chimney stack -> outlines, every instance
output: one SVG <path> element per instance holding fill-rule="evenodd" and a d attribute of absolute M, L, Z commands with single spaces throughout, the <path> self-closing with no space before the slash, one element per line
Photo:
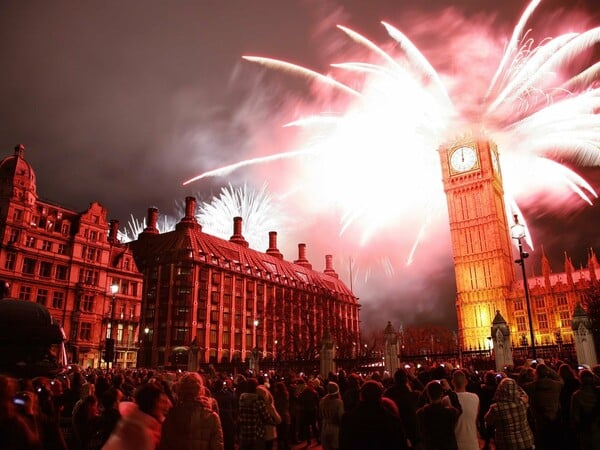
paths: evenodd
<path fill-rule="evenodd" d="M 306 244 L 304 243 L 299 243 L 298 246 L 298 250 L 299 254 L 298 259 L 294 261 L 294 263 L 305 267 L 312 270 L 312 266 L 309 262 L 306 257 Z"/>
<path fill-rule="evenodd" d="M 277 232 L 275 231 L 270 231 L 269 234 L 269 247 L 266 251 L 267 254 L 271 255 L 280 259 L 283 259 L 283 254 L 278 250 L 277 245 Z"/>
<path fill-rule="evenodd" d="M 118 242 L 118 236 L 119 220 L 115 219 L 111 219 L 109 223 L 109 229 L 108 242 L 113 244 Z"/>
<path fill-rule="evenodd" d="M 337 278 L 339 278 L 339 276 L 335 271 L 333 268 L 333 256 L 331 255 L 326 255 L 325 258 L 325 268 L 324 273 L 330 276 Z"/>
<path fill-rule="evenodd" d="M 158 215 L 158 209 L 155 207 L 149 207 L 147 214 L 147 227 L 143 231 L 144 234 L 160 234 L 157 227 Z"/>
<path fill-rule="evenodd" d="M 195 216 L 196 208 L 196 198 L 192 196 L 185 197 L 185 215 L 176 226 L 176 229 L 179 230 L 183 228 L 193 228 L 198 227 L 200 231 L 202 230 L 201 226 L 197 221 Z"/>
<path fill-rule="evenodd" d="M 242 234 L 242 217 L 234 217 L 233 222 L 234 227 L 233 228 L 233 234 L 230 239 L 230 241 L 236 243 L 245 247 L 249 247 L 249 243 L 245 240 Z"/>

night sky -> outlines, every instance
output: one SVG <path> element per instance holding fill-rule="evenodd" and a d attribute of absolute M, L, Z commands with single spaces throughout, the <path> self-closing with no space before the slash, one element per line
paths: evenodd
<path fill-rule="evenodd" d="M 241 59 L 246 54 L 270 56 L 290 60 L 319 71 L 326 70 L 337 50 L 332 34 L 338 22 L 353 28 L 380 44 L 390 40 L 379 22 L 384 19 L 402 30 L 435 18 L 450 8 L 474 27 L 481 21 L 496 28 L 499 39 L 508 37 L 526 3 L 513 0 L 502 2 L 487 0 L 428 1 L 374 0 L 331 1 L 313 0 L 211 0 L 166 2 L 162 0 L 102 1 L 8 1 L 0 2 L 0 156 L 10 155 L 18 142 L 26 146 L 26 157 L 36 171 L 39 196 L 82 212 L 92 201 L 100 201 L 123 226 L 131 214 L 142 219 L 151 205 L 173 215 L 175 202 L 195 193 L 208 199 L 228 183 L 239 184 L 247 181 L 243 170 L 222 178 L 209 179 L 183 187 L 182 182 L 198 173 L 260 153 L 257 143 L 271 139 L 276 143 L 286 142 L 280 126 L 294 118 L 285 98 L 274 96 L 267 87 L 271 85 L 278 93 L 295 91 L 296 85 L 281 74 L 269 73 Z M 420 262 L 413 270 L 398 270 L 394 276 L 375 273 L 356 289 L 362 304 L 362 320 L 365 327 L 383 328 L 389 319 L 397 326 L 430 321 L 455 328 L 454 283 L 447 229 L 436 244 L 423 244 Z M 562 207 L 549 208 L 537 199 L 524 205 L 536 243 L 542 244 L 557 273 L 562 271 L 563 252 L 567 250 L 578 268 L 584 261 L 587 247 L 600 252 L 599 208 L 581 203 L 566 215 Z M 600 12 L 592 1 L 546 1 L 537 16 L 558 22 L 567 9 L 590 27 L 600 24 Z M 312 235 L 308 225 L 290 239 L 280 233 L 279 242 L 287 260 L 296 259 L 296 243 L 305 241 L 314 269 L 323 270 L 325 253 L 333 251 Z M 579 171 L 600 191 L 600 170 L 587 168 Z M 539 274 L 539 244 L 529 260 Z M 314 225 L 310 217 L 297 217 L 297 221 Z M 269 168 L 261 170 L 261 176 L 268 181 Z M 347 270 L 336 267 L 343 279 Z M 383 306 L 390 312 L 381 314 Z"/>

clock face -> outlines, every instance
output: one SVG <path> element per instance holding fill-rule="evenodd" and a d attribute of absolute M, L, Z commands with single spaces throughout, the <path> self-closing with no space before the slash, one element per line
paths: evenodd
<path fill-rule="evenodd" d="M 475 167 L 477 163 L 477 155 L 475 150 L 472 147 L 464 146 L 456 149 L 451 153 L 450 160 L 450 164 L 453 170 L 458 172 L 462 172 L 467 171 Z"/>

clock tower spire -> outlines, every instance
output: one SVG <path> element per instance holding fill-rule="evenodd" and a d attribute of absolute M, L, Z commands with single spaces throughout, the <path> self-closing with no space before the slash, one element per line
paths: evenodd
<path fill-rule="evenodd" d="M 463 349 L 485 347 L 493 319 L 498 310 L 503 316 L 508 317 L 506 298 L 515 279 L 511 242 L 505 208 L 501 171 L 496 144 L 482 137 L 467 136 L 439 149 L 443 178 L 444 189 L 447 199 L 452 249 L 457 291 L 456 303 L 460 344 Z"/>

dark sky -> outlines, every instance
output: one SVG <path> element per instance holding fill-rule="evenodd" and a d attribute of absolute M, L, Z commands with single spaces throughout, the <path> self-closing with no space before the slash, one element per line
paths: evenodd
<path fill-rule="evenodd" d="M 108 208 L 110 217 L 126 222 L 131 214 L 142 218 L 150 205 L 172 214 L 175 201 L 196 193 L 209 196 L 229 181 L 241 182 L 241 175 L 205 181 L 183 188 L 180 183 L 192 176 L 248 154 L 255 133 L 265 133 L 238 117 L 256 112 L 247 105 L 261 96 L 251 78 L 259 73 L 240 57 L 245 54 L 260 54 L 291 60 L 321 71 L 331 62 L 332 48 L 325 45 L 328 31 L 338 22 L 356 29 L 379 43 L 388 39 L 378 21 L 387 20 L 401 29 L 416 17 L 435 17 L 450 6 L 475 23 L 485 16 L 507 37 L 525 4 L 521 1 L 463 0 L 451 1 L 363 0 L 330 1 L 312 0 L 207 0 L 166 2 L 162 0 L 52 1 L 6 1 L 0 2 L 0 155 L 10 155 L 17 142 L 26 145 L 26 159 L 35 167 L 40 197 L 83 211 L 91 201 L 99 201 Z M 399 322 L 432 320 L 454 326 L 453 279 L 448 249 L 432 251 L 437 269 L 425 279 L 414 275 L 399 294 L 388 279 L 383 289 L 362 290 L 363 321 L 377 326 L 387 320 L 368 305 L 371 297 L 393 299 L 399 296 L 414 298 L 429 306 L 415 313 L 405 307 L 391 306 L 392 316 Z M 561 271 L 562 251 L 569 250 L 578 266 L 588 246 L 600 250 L 597 228 L 598 206 L 583 208 L 566 217 L 559 211 L 547 211 L 529 205 L 531 225 L 550 256 L 558 261 L 555 271 Z M 570 11 L 581 10 L 593 27 L 599 24 L 598 10 L 592 2 L 555 1 L 545 2 L 543 9 L 556 17 L 566 4 Z M 591 168 L 585 172 L 596 189 L 600 189 L 600 174 Z M 323 263 L 313 263 L 319 270 Z"/>

